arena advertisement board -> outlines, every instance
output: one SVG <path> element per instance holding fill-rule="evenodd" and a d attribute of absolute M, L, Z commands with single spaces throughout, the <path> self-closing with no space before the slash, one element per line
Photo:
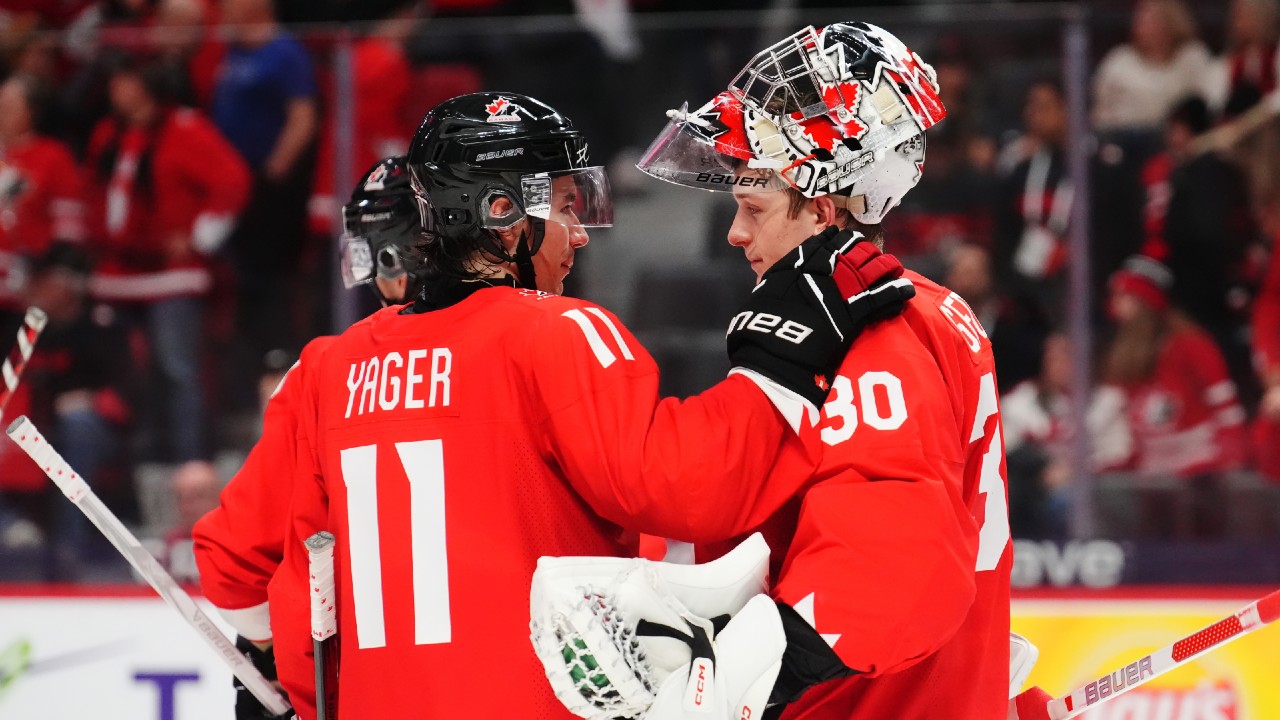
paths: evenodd
<path fill-rule="evenodd" d="M 198 635 L 161 600 L 135 588 L 102 596 L 6 595 L 0 587 L 0 718 L 89 717 L 104 720 L 223 720 L 234 715 L 230 673 Z M 1107 599 L 1083 599 L 1071 591 L 1014 600 L 1012 626 L 1038 645 L 1042 654 L 1028 681 L 1059 695 L 1233 613 L 1264 594 L 1207 589 L 1200 595 L 1182 589 L 1179 599 L 1114 590 Z M 1177 670 L 1126 693 L 1082 716 L 1091 720 L 1262 720 L 1280 717 L 1280 684 L 1274 678 L 1280 663 L 1280 626 L 1269 626 L 1218 649 Z M 199 599 L 203 610 L 217 618 L 211 606 Z"/>
<path fill-rule="evenodd" d="M 1057 697 L 1217 621 L 1259 598 L 1248 594 L 1226 599 L 1220 591 L 1213 593 L 1223 599 L 1166 599 L 1142 597 L 1103 599 L 1018 599 L 1012 605 L 1012 627 L 1040 647 L 1040 658 L 1028 680 L 1028 685 L 1038 685 Z M 1271 625 L 1210 652 L 1188 664 L 1126 692 L 1080 716 L 1089 720 L 1266 720 L 1280 717 L 1280 685 L 1275 676 L 1280 664 L 1280 627 Z"/>
<path fill-rule="evenodd" d="M 204 640 L 158 597 L 0 597 L 0 718 L 92 718 L 104 720 L 225 720 L 233 716 L 234 694 L 230 672 Z M 203 610 L 214 618 L 216 613 L 206 601 L 198 600 Z"/>

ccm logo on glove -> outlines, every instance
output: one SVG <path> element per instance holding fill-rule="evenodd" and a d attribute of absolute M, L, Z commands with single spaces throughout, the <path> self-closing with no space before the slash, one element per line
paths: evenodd
<path fill-rule="evenodd" d="M 690 673 L 690 680 L 686 688 L 685 709 L 691 711 L 710 712 L 712 708 L 712 690 L 714 682 L 714 668 L 710 660 L 706 658 L 696 658 L 692 661 Z"/>
<path fill-rule="evenodd" d="M 797 345 L 801 343 L 813 332 L 812 328 L 791 320 L 784 321 L 780 316 L 763 312 L 755 313 L 748 311 L 744 311 L 735 316 L 730 323 L 726 336 L 738 330 L 744 329 L 767 334 L 771 334 Z"/>

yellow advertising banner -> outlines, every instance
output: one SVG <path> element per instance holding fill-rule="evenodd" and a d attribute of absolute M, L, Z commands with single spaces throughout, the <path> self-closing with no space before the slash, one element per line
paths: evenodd
<path fill-rule="evenodd" d="M 1040 647 L 1040 657 L 1026 685 L 1038 685 L 1058 697 L 1209 625 L 1243 608 L 1257 597 L 1243 597 L 1238 600 L 1188 600 L 1136 599 L 1114 600 L 1074 599 L 1015 600 L 1012 607 L 1012 628 Z M 1242 637 L 1149 682 L 1124 693 L 1080 716 L 1089 720 L 1280 720 L 1280 622 Z"/>

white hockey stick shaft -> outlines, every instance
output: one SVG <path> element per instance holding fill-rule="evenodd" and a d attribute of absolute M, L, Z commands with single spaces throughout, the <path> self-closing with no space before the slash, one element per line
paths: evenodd
<path fill-rule="evenodd" d="M 1047 708 L 1050 720 L 1065 720 L 1075 717 L 1096 706 L 1174 669 L 1202 655 L 1264 626 L 1280 618 L 1280 589 L 1243 608 L 1238 612 L 1110 673 L 1101 676 L 1068 694 L 1050 701 Z"/>
<path fill-rule="evenodd" d="M 311 629 L 315 669 L 317 720 L 336 720 L 335 684 L 334 661 L 330 639 L 336 635 L 337 629 L 333 554 L 336 537 L 327 531 L 319 531 L 305 541 L 308 552 L 310 591 Z"/>
<path fill-rule="evenodd" d="M 92 491 L 83 478 L 77 474 L 45 439 L 27 417 L 21 416 L 8 427 L 7 434 L 45 473 L 72 502 L 76 505 L 169 605 L 179 612 L 230 668 L 233 673 L 266 708 L 276 715 L 287 713 L 291 708 L 279 692 L 251 663 L 196 604 L 193 600 Z"/>
<path fill-rule="evenodd" d="M 3 379 L 3 386 L 0 390 L 0 419 L 2 419 L 6 407 L 17 387 L 26 365 L 34 351 L 35 344 L 47 323 L 47 315 L 37 307 L 29 307 L 26 312 L 22 325 L 17 332 L 16 343 L 12 351 L 5 357 L 0 369 L 0 375 Z"/>

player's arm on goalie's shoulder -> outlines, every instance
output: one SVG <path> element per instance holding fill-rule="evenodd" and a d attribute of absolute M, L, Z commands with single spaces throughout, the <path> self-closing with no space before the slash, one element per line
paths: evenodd
<path fill-rule="evenodd" d="M 964 453 L 957 440 L 961 435 L 938 364 L 913 338 L 902 319 L 869 331 L 841 369 L 841 376 L 856 379 L 848 387 L 880 393 L 886 405 L 900 403 L 898 411 L 883 411 L 892 421 L 868 424 L 865 411 L 855 422 L 852 398 L 838 387 L 827 405 L 817 431 L 826 449 L 822 467 L 805 494 L 782 573 L 771 590 L 773 597 L 807 622 L 788 624 L 788 637 L 809 637 L 785 663 L 781 682 L 797 692 L 840 672 L 834 661 L 847 670 L 871 676 L 903 670 L 944 646 L 962 624 L 976 595 L 974 573 L 979 527 L 962 500 Z M 867 373 L 886 382 L 885 388 L 855 381 Z M 776 472 L 797 472 L 784 462 Z M 825 639 L 821 646 L 812 642 L 815 635 Z"/>
<path fill-rule="evenodd" d="M 219 506 L 204 516 L 193 528 L 194 549 L 203 592 L 240 635 L 257 642 L 272 638 L 269 620 L 268 585 L 281 562 L 287 529 L 287 510 L 292 495 L 299 412 L 305 363 L 329 343 L 330 338 L 318 338 L 307 345 L 299 362 L 285 375 L 268 402 L 264 414 L 262 434 L 240 469 L 221 493 Z"/>
<path fill-rule="evenodd" d="M 629 330 L 610 312 L 581 300 L 559 298 L 540 301 L 547 307 L 518 356 L 523 358 L 534 407 L 541 409 L 546 441 L 541 451 L 556 462 L 575 489 L 599 515 L 615 523 L 657 535 L 684 540 L 719 539 L 746 531 L 763 520 L 796 489 L 763 482 L 789 429 L 770 399 L 748 377 L 733 375 L 699 395 L 682 400 L 659 397 L 659 371 L 655 361 Z"/>
<path fill-rule="evenodd" d="M 725 341 L 734 373 L 707 391 L 685 400 L 658 397 L 658 366 L 635 338 L 609 311 L 571 298 L 542 299 L 544 311 L 523 352 L 536 407 L 541 407 L 548 443 L 543 451 L 553 457 L 579 492 L 604 518 L 648 533 L 686 541 L 720 540 L 751 530 L 793 496 L 811 473 L 770 477 L 782 438 L 792 436 L 816 417 L 841 358 L 867 327 L 901 312 L 915 292 L 900 263 L 851 232 L 829 227 L 776 262 L 763 276 L 729 326 Z M 821 453 L 811 441 L 806 444 L 811 451 L 799 461 L 814 469 Z"/>

